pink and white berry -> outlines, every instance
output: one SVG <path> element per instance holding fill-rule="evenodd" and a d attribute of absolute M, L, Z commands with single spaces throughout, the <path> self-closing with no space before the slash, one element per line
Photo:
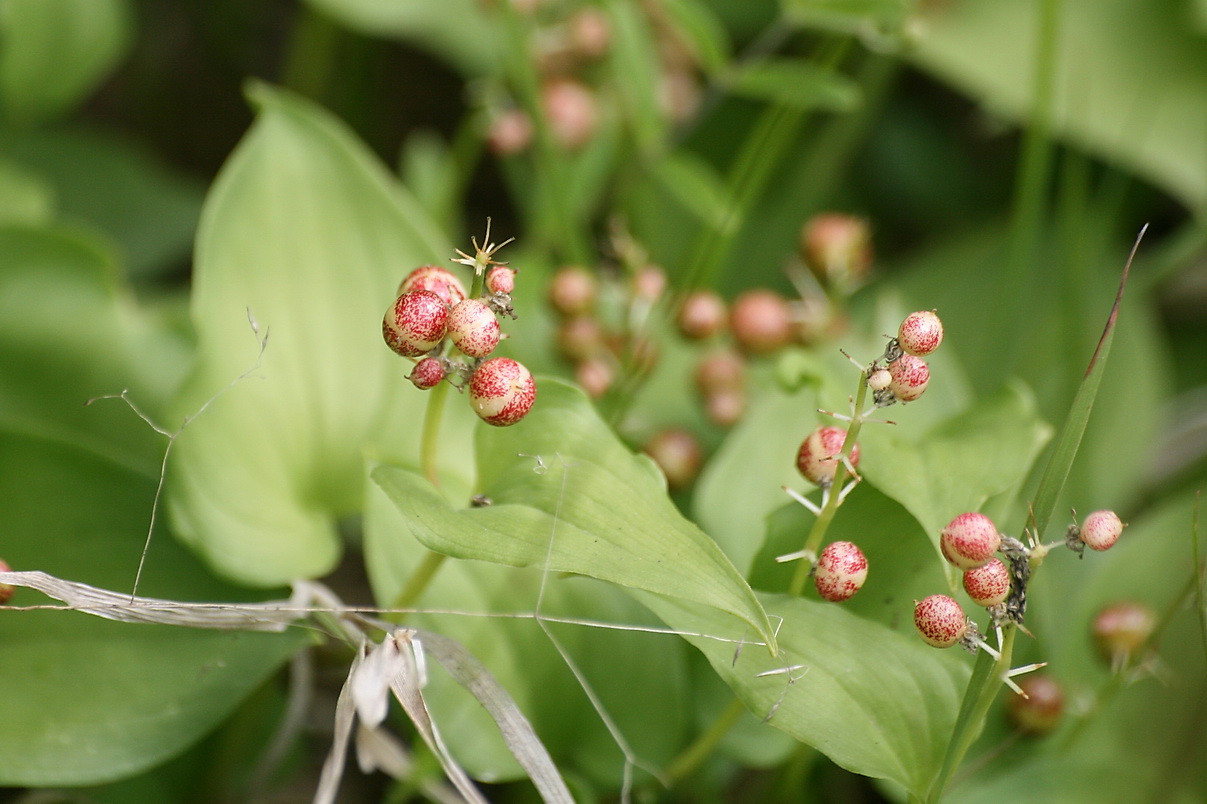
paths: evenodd
<path fill-rule="evenodd" d="M 469 392 L 471 407 L 478 416 L 489 424 L 497 426 L 509 426 L 515 424 L 525 417 L 533 406 L 537 392 L 535 380 L 525 366 L 510 358 L 501 357 L 486 360 L 474 371 L 469 383 Z"/>
<path fill-rule="evenodd" d="M 407 357 L 416 357 L 431 351 L 445 338 L 449 316 L 449 307 L 439 295 L 429 290 L 411 290 L 399 296 L 383 318 L 383 336 L 388 346 L 398 354 Z"/>
<path fill-rule="evenodd" d="M 832 483 L 840 461 L 836 456 L 840 455 L 848 432 L 840 427 L 829 426 L 818 428 L 803 441 L 798 451 L 797 460 L 797 468 L 806 479 L 820 486 L 827 486 Z M 860 449 L 857 443 L 851 451 L 850 462 L 852 466 L 857 466 L 860 458 Z"/>
<path fill-rule="evenodd" d="M 897 338 L 900 347 L 907 355 L 924 356 L 936 350 L 943 340 L 943 325 L 937 314 L 932 311 L 920 311 L 909 314 L 901 323 Z"/>
<path fill-rule="evenodd" d="M 408 378 L 418 389 L 427 390 L 435 386 L 444 379 L 446 372 L 444 365 L 440 359 L 432 357 L 427 357 L 417 362 Z"/>
<path fill-rule="evenodd" d="M 515 270 L 503 265 L 495 265 L 490 268 L 485 277 L 484 282 L 486 289 L 492 293 L 507 294 L 513 293 L 515 288 Z"/>
<path fill-rule="evenodd" d="M 892 375 L 887 369 L 877 369 L 871 373 L 868 377 L 867 383 L 869 388 L 874 391 L 881 391 L 889 387 L 892 381 Z"/>
<path fill-rule="evenodd" d="M 963 587 L 971 599 L 979 606 L 990 607 L 1004 602 L 1010 593 L 1011 587 L 1010 571 L 1006 564 L 997 557 L 980 566 L 966 570 L 963 574 Z"/>
<path fill-rule="evenodd" d="M 929 369 L 925 361 L 918 357 L 908 354 L 904 354 L 898 359 L 889 364 L 888 371 L 890 375 L 889 388 L 897 399 L 902 402 L 909 402 L 918 399 L 925 391 L 930 379 Z"/>
<path fill-rule="evenodd" d="M 1108 549 L 1116 543 L 1122 532 L 1125 525 L 1113 511 L 1101 510 L 1088 514 L 1083 521 L 1080 530 L 1080 539 L 1090 548 L 1097 551 L 1103 551 Z"/>
<path fill-rule="evenodd" d="M 398 295 L 414 290 L 427 290 L 436 294 L 451 308 L 469 296 L 459 278 L 443 267 L 432 265 L 424 265 L 414 270 L 403 280 L 398 289 Z"/>
<path fill-rule="evenodd" d="M 958 602 L 946 595 L 937 594 L 929 596 L 916 604 L 914 615 L 915 625 L 923 640 L 933 646 L 943 648 L 951 647 L 964 638 L 968 631 L 968 620 Z"/>
<path fill-rule="evenodd" d="M 856 545 L 847 541 L 837 541 L 826 546 L 820 555 L 814 569 L 814 582 L 820 596 L 825 600 L 833 602 L 845 601 L 859 591 L 867 577 L 868 567 L 866 557 Z"/>
<path fill-rule="evenodd" d="M 1095 644 L 1103 657 L 1112 663 L 1126 660 L 1139 653 L 1148 641 L 1157 624 L 1157 614 L 1146 605 L 1131 601 L 1122 601 L 1104 608 L 1095 616 L 1091 627 Z"/>
<path fill-rule="evenodd" d="M 15 587 L 10 584 L 0 584 L 0 605 L 6 605 L 15 592 Z M 8 572 L 12 569 L 4 560 L 0 559 L 0 572 Z"/>
<path fill-rule="evenodd" d="M 940 539 L 943 555 L 951 563 L 962 570 L 966 570 L 981 566 L 990 561 L 1000 546 L 1001 536 L 991 519 L 983 514 L 975 512 L 959 514 L 943 529 Z"/>
<path fill-rule="evenodd" d="M 501 329 L 497 317 L 487 304 L 477 299 L 466 299 L 457 304 L 450 312 L 447 324 L 449 336 L 458 350 L 468 356 L 477 358 L 486 357 L 496 348 L 501 337 Z"/>

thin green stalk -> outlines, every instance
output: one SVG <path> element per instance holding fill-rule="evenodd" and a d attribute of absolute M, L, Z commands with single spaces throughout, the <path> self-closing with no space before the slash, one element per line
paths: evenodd
<path fill-rule="evenodd" d="M 836 513 L 842 502 L 840 492 L 848 477 L 847 465 L 863 424 L 864 407 L 867 395 L 867 374 L 861 374 L 855 401 L 854 413 L 841 452 L 842 459 L 837 468 L 830 492 L 805 541 L 804 550 L 807 554 L 815 556 Z M 798 596 L 803 593 L 813 562 L 810 558 L 803 558 L 799 561 L 789 589 L 791 595 Z"/>
<path fill-rule="evenodd" d="M 744 704 L 736 696 L 706 730 L 698 736 L 696 740 L 667 765 L 663 773 L 664 780 L 672 786 L 677 782 L 692 775 L 717 748 L 722 739 L 733 727 L 747 710 Z"/>
<path fill-rule="evenodd" d="M 421 436 L 420 453 L 420 465 L 425 478 L 435 486 L 440 487 L 438 463 L 439 431 L 449 387 L 449 382 L 439 382 L 429 393 Z"/>

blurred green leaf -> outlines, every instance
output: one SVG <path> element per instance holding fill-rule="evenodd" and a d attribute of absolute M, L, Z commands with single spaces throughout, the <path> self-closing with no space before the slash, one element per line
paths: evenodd
<path fill-rule="evenodd" d="M 9 120 L 22 125 L 36 124 L 65 112 L 87 95 L 116 65 L 125 54 L 133 34 L 133 15 L 127 0 L 6 0 L 0 7 L 0 37 L 4 41 L 0 53 L 0 106 Z"/>
<path fill-rule="evenodd" d="M 49 222 L 55 207 L 54 191 L 42 177 L 14 162 L 7 160 L 0 160 L 0 224 L 24 224 L 35 225 Z"/>
<path fill-rule="evenodd" d="M 7 724 L 0 737 L 0 785 L 80 785 L 119 779 L 160 763 L 203 737 L 309 638 L 302 629 L 282 635 L 222 632 L 117 623 L 72 611 L 0 611 L 0 635 L 6 657 L 0 672 L 0 718 Z M 130 470 L 109 459 L 57 441 L 14 433 L 5 427 L 0 430 L 0 506 L 5 512 L 4 558 L 16 569 L 40 569 L 62 577 L 118 590 L 131 588 L 146 534 L 156 479 Z M 161 531 L 152 545 L 140 593 L 182 600 L 246 601 L 247 592 L 219 583 Z M 19 590 L 12 605 L 41 604 L 47 600 L 33 591 Z"/>
<path fill-rule="evenodd" d="M 174 407 L 180 416 L 194 415 L 214 394 L 248 371 L 257 355 L 257 339 L 272 333 L 254 378 L 237 384 L 193 421 L 177 442 L 169 477 L 169 510 L 183 537 L 225 574 L 249 583 L 272 585 L 329 572 L 341 552 L 335 519 L 358 510 L 363 502 L 363 457 L 365 449 L 402 464 L 416 459 L 424 396 L 404 380 L 409 367 L 382 344 L 379 324 L 400 280 L 413 268 L 452 253 L 422 211 L 344 127 L 321 110 L 293 96 L 257 84 L 250 92 L 260 111 L 257 121 L 224 169 L 207 199 L 198 237 L 192 312 L 199 336 L 199 362 Z M 446 461 L 447 483 L 464 488 L 468 458 L 468 405 L 449 406 L 441 443 L 448 453 L 467 457 Z M 248 313 L 258 322 L 258 335 L 249 330 Z"/>
<path fill-rule="evenodd" d="M 882 29 L 893 31 L 901 27 L 914 5 L 914 0 L 780 0 L 781 8 L 788 19 L 800 25 L 823 28 L 851 33 L 866 32 L 869 25 Z"/>
<path fill-rule="evenodd" d="M 612 84 L 620 98 L 627 122 L 632 128 L 639 151 L 648 153 L 660 146 L 667 127 L 667 119 L 659 102 L 661 90 L 661 67 L 656 56 L 655 32 L 651 30 L 648 16 L 637 5 L 625 0 L 604 0 L 612 26 L 609 66 L 614 76 Z"/>
<path fill-rule="evenodd" d="M 856 108 L 860 100 L 860 92 L 857 84 L 845 77 L 806 61 L 791 59 L 769 59 L 740 66 L 725 78 L 724 85 L 736 95 L 807 109 L 819 109 L 838 112 L 848 112 Z"/>
<path fill-rule="evenodd" d="M 732 202 L 723 178 L 705 161 L 684 150 L 678 150 L 657 161 L 653 174 L 663 190 L 698 217 L 704 225 L 712 227 L 725 227 L 733 224 Z"/>
<path fill-rule="evenodd" d="M 539 566 L 551 572 L 580 574 L 718 609 L 744 621 L 769 644 L 775 644 L 769 622 L 743 578 L 711 539 L 678 513 L 666 495 L 665 481 L 650 459 L 629 453 L 593 410 L 580 390 L 544 377 L 534 411 L 515 427 L 481 430 L 476 443 L 480 490 L 495 502 L 489 507 L 455 510 L 420 475 L 390 466 L 379 466 L 372 475 L 404 512 L 414 537 L 430 549 L 453 557 L 483 560 L 513 566 Z"/>
<path fill-rule="evenodd" d="M 662 0 L 661 7 L 669 16 L 677 33 L 687 40 L 688 47 L 705 73 L 718 73 L 728 61 L 731 47 L 729 34 L 722 22 L 716 15 L 710 4 L 701 0 Z"/>

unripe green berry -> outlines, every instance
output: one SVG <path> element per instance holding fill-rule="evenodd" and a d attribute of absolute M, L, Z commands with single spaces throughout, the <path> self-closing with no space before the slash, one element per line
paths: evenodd
<path fill-rule="evenodd" d="M 1083 521 L 1080 530 L 1080 539 L 1090 548 L 1097 551 L 1105 551 L 1114 545 L 1120 536 L 1125 526 L 1120 519 L 1113 511 L 1101 510 L 1088 514 Z"/>
<path fill-rule="evenodd" d="M 676 323 L 681 334 L 688 339 L 700 340 L 714 336 L 723 331 L 727 324 L 728 311 L 724 300 L 715 292 L 704 290 L 689 294 L 684 300 L 676 317 Z"/>
<path fill-rule="evenodd" d="M 1042 675 L 1029 675 L 1019 680 L 1018 685 L 1024 694 L 1012 696 L 1007 705 L 1007 714 L 1011 721 L 1024 733 L 1031 736 L 1041 736 L 1051 732 L 1058 726 L 1063 712 L 1064 695 L 1060 685 L 1050 677 Z"/>
<path fill-rule="evenodd" d="M 943 340 L 943 325 L 937 314 L 932 311 L 920 311 L 909 314 L 901 323 L 897 338 L 899 346 L 906 355 L 925 356 L 936 350 Z"/>
<path fill-rule="evenodd" d="M 838 541 L 825 546 L 814 568 L 814 582 L 820 596 L 825 600 L 833 602 L 845 601 L 858 592 L 867 578 L 868 568 L 866 557 L 856 545 L 848 541 Z"/>
<path fill-rule="evenodd" d="M 968 620 L 958 602 L 946 595 L 937 594 L 929 596 L 916 604 L 914 615 L 915 626 L 924 641 L 933 646 L 943 648 L 951 647 L 965 637 L 969 630 Z"/>
<path fill-rule="evenodd" d="M 425 290 L 435 293 L 451 308 L 468 296 L 464 286 L 455 274 L 442 267 L 433 265 L 424 265 L 414 270 L 403 280 L 398 289 L 397 294 L 401 295 L 412 290 Z"/>
<path fill-rule="evenodd" d="M 829 486 L 833 481 L 840 462 L 839 458 L 848 432 L 840 427 L 829 426 L 818 428 L 803 441 L 798 451 L 797 460 L 797 468 L 806 479 L 820 486 Z M 857 443 L 850 453 L 850 464 L 857 467 L 860 457 L 860 449 Z"/>
<path fill-rule="evenodd" d="M 959 514 L 943 529 L 940 539 L 943 555 L 954 565 L 964 571 L 983 565 L 991 560 L 1001 544 L 1001 537 L 993 522 L 983 514 L 975 512 Z"/>
<path fill-rule="evenodd" d="M 983 565 L 966 570 L 963 574 L 963 587 L 971 599 L 980 606 L 990 607 L 1004 602 L 1009 595 L 1011 588 L 1010 570 L 1001 559 L 994 558 Z"/>
<path fill-rule="evenodd" d="M 909 402 L 918 399 L 925 391 L 930 378 L 928 366 L 923 359 L 905 353 L 898 359 L 889 364 L 888 371 L 890 375 L 889 388 L 897 399 L 902 402 Z"/>
<path fill-rule="evenodd" d="M 525 417 L 533 406 L 537 392 L 536 383 L 528 369 L 513 359 L 500 357 L 487 360 L 477 367 L 470 379 L 469 394 L 472 409 L 478 416 L 489 424 L 497 426 L 507 426 L 515 424 Z"/>
<path fill-rule="evenodd" d="M 496 316 L 487 304 L 477 299 L 466 299 L 455 306 L 450 312 L 447 323 L 448 335 L 457 349 L 467 356 L 478 358 L 487 357 L 497 346 L 501 336 L 501 328 Z"/>
<path fill-rule="evenodd" d="M 417 362 L 408 378 L 418 388 L 425 390 L 432 388 L 445 378 L 446 372 L 445 366 L 439 358 L 427 357 Z"/>
<path fill-rule="evenodd" d="M 1152 609 L 1140 603 L 1123 600 L 1100 611 L 1093 620 L 1092 629 L 1094 641 L 1101 655 L 1111 663 L 1122 662 L 1134 656 L 1144 647 L 1156 626 L 1157 617 Z"/>
<path fill-rule="evenodd" d="M 401 294 L 383 318 L 383 336 L 388 346 L 398 354 L 407 357 L 417 357 L 435 348 L 445 337 L 449 315 L 448 305 L 435 292 L 424 290 L 414 290 Z"/>
<path fill-rule="evenodd" d="M 765 354 L 781 348 L 791 342 L 794 336 L 794 326 L 791 309 L 787 301 L 774 292 L 764 289 L 756 289 L 743 292 L 734 302 L 730 316 L 730 328 L 737 343 L 744 351 L 754 354 Z"/>
<path fill-rule="evenodd" d="M 668 487 L 672 490 L 687 488 L 698 475 L 703 459 L 703 453 L 698 440 L 688 431 L 676 428 L 660 431 L 644 445 L 643 451 L 651 457 L 659 465 L 667 479 Z"/>

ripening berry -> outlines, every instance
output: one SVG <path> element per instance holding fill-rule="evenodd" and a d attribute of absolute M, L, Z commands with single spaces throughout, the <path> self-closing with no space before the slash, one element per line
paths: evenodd
<path fill-rule="evenodd" d="M 510 156 L 526 150 L 532 142 L 534 134 L 532 121 L 523 110 L 516 108 L 509 108 L 494 116 L 489 125 L 486 135 L 487 142 L 492 152 L 499 156 Z"/>
<path fill-rule="evenodd" d="M 727 323 L 728 311 L 724 300 L 715 292 L 705 290 L 694 292 L 688 295 L 680 308 L 676 318 L 676 323 L 681 334 L 688 339 L 699 340 L 711 337 L 723 331 Z"/>
<path fill-rule="evenodd" d="M 468 296 L 463 284 L 453 273 L 442 267 L 431 265 L 424 265 L 414 270 L 403 280 L 398 289 L 398 295 L 414 290 L 426 290 L 435 293 L 451 308 Z"/>
<path fill-rule="evenodd" d="M 486 274 L 484 284 L 487 290 L 492 293 L 503 294 L 510 294 L 514 292 L 515 286 L 515 270 L 503 265 L 493 265 Z"/>
<path fill-rule="evenodd" d="M 566 318 L 587 313 L 593 309 L 598 295 L 598 284 L 595 276 L 584 268 L 577 266 L 568 266 L 558 270 L 551 279 L 548 291 L 548 301 L 553 310 Z"/>
<path fill-rule="evenodd" d="M 1105 551 L 1114 545 L 1120 536 L 1125 526 L 1113 511 L 1102 510 L 1090 513 L 1084 519 L 1080 529 L 1080 539 L 1090 548 L 1097 551 Z"/>
<path fill-rule="evenodd" d="M 448 315 L 447 332 L 457 349 L 467 356 L 479 358 L 489 355 L 498 345 L 501 335 L 500 325 L 495 314 L 487 304 L 477 299 L 466 299 L 455 306 Z"/>
<path fill-rule="evenodd" d="M 616 373 L 614 363 L 610 358 L 606 357 L 591 357 L 584 360 L 575 367 L 575 380 L 592 399 L 602 397 L 611 387 L 615 381 Z"/>
<path fill-rule="evenodd" d="M 925 391 L 930 378 L 928 366 L 925 361 L 918 357 L 908 354 L 904 354 L 898 359 L 889 364 L 890 383 L 889 388 L 900 402 L 909 402 L 918 399 Z"/>
<path fill-rule="evenodd" d="M 820 596 L 825 600 L 833 602 L 840 602 L 851 598 L 862 586 L 868 574 L 868 565 L 865 556 L 855 544 L 847 541 L 837 541 L 826 546 L 820 555 L 814 569 L 814 582 Z"/>
<path fill-rule="evenodd" d="M 1000 546 L 1001 537 L 993 522 L 983 514 L 975 512 L 959 514 L 941 532 L 941 545 L 944 557 L 959 569 L 966 570 L 981 566 L 990 561 Z"/>
<path fill-rule="evenodd" d="M 605 334 L 598 320 L 592 316 L 578 316 L 566 320 L 559 326 L 555 338 L 558 351 L 567 359 L 573 362 L 584 361 L 601 352 L 606 348 Z"/>
<path fill-rule="evenodd" d="M 933 646 L 943 648 L 950 647 L 960 641 L 968 633 L 968 620 L 958 602 L 946 595 L 936 594 L 928 597 L 916 604 L 914 615 L 915 625 L 924 641 Z"/>
<path fill-rule="evenodd" d="M 537 392 L 535 380 L 527 368 L 513 359 L 500 357 L 487 360 L 477 367 L 469 381 L 469 392 L 471 407 L 478 416 L 489 424 L 497 426 L 507 426 L 515 424 L 525 417 L 533 406 Z"/>
<path fill-rule="evenodd" d="M 730 349 L 718 349 L 707 353 L 700 360 L 693 375 L 698 392 L 705 397 L 723 391 L 745 389 L 746 361 L 740 354 Z"/>
<path fill-rule="evenodd" d="M 892 377 L 889 371 L 885 369 L 878 369 L 869 375 L 867 383 L 869 388 L 874 391 L 880 391 L 888 388 L 891 383 Z"/>
<path fill-rule="evenodd" d="M 12 597 L 15 591 L 14 585 L 0 583 L 0 605 L 5 605 Z M 0 572 L 8 572 L 12 569 L 4 560 L 0 559 Z"/>
<path fill-rule="evenodd" d="M 867 273 L 871 262 L 870 230 L 865 220 L 841 213 L 818 214 L 806 222 L 801 231 L 801 248 L 808 266 L 823 285 L 832 286 L 848 291 L 859 283 Z"/>
<path fill-rule="evenodd" d="M 585 58 L 596 59 L 606 55 L 611 42 L 611 25 L 607 14 L 598 8 L 588 6 L 580 9 L 567 22 L 569 42 L 575 52 Z"/>
<path fill-rule="evenodd" d="M 676 67 L 669 65 L 661 73 L 658 79 L 657 98 L 659 108 L 672 122 L 681 123 L 693 117 L 699 109 L 704 95 L 699 78 L 691 67 Z"/>
<path fill-rule="evenodd" d="M 1063 710 L 1064 696 L 1060 685 L 1050 677 L 1042 675 L 1028 675 L 1017 682 L 1024 694 L 1012 696 L 1007 705 L 1008 717 L 1021 731 L 1031 736 L 1041 736 L 1051 732 L 1058 726 Z"/>
<path fill-rule="evenodd" d="M 643 449 L 659 466 L 666 477 L 668 486 L 672 491 L 688 487 L 697 476 L 703 461 L 703 453 L 697 438 L 686 430 L 671 428 L 657 434 L 646 443 Z"/>
<path fill-rule="evenodd" d="M 665 291 L 668 281 L 665 271 L 657 265 L 647 264 L 639 270 L 633 278 L 633 297 L 652 303 L 657 301 Z"/>
<path fill-rule="evenodd" d="M 828 426 L 818 428 L 803 441 L 799 449 L 797 459 L 797 468 L 806 479 L 820 486 L 829 486 L 833 481 L 840 461 L 838 457 L 841 453 L 847 434 L 846 430 L 840 427 Z M 859 465 L 860 449 L 857 443 L 850 453 L 850 462 L 853 467 Z"/>
<path fill-rule="evenodd" d="M 439 358 L 427 357 L 417 362 L 408 378 L 418 389 L 427 390 L 435 386 L 444 379 L 446 372 L 443 362 Z"/>
<path fill-rule="evenodd" d="M 388 346 L 398 354 L 407 357 L 416 357 L 432 350 L 444 339 L 449 317 L 449 307 L 436 293 L 426 290 L 412 290 L 401 294 L 383 318 L 383 336 Z"/>
<path fill-rule="evenodd" d="M 754 289 L 743 293 L 734 301 L 730 316 L 730 328 L 737 343 L 743 350 L 755 354 L 765 354 L 781 348 L 791 342 L 795 333 L 791 309 L 787 301 L 773 291 L 762 289 Z"/>
<path fill-rule="evenodd" d="M 563 78 L 556 78 L 546 82 L 541 90 L 542 107 L 553 139 L 563 148 L 575 150 L 584 146 L 590 141 L 597 127 L 597 104 L 595 94 L 585 85 L 575 80 Z"/>
<path fill-rule="evenodd" d="M 1138 602 L 1124 601 L 1112 605 L 1100 611 L 1093 620 L 1092 629 L 1094 641 L 1101 655 L 1113 664 L 1117 662 L 1121 663 L 1135 655 L 1144 647 L 1156 626 L 1156 614 L 1148 607 Z"/>
<path fill-rule="evenodd" d="M 901 323 L 897 338 L 900 347 L 907 355 L 924 356 L 936 350 L 942 341 L 943 335 L 943 325 L 937 314 L 932 311 L 920 311 L 909 314 Z"/>
<path fill-rule="evenodd" d="M 998 558 L 994 558 L 983 565 L 966 570 L 963 574 L 963 587 L 971 599 L 980 606 L 988 607 L 1003 603 L 1010 593 L 1011 587 L 1010 571 L 1006 564 Z"/>
<path fill-rule="evenodd" d="M 715 391 L 707 394 L 704 401 L 706 414 L 709 420 L 721 427 L 730 427 L 737 423 L 745 413 L 747 402 L 746 392 L 740 388 L 728 388 Z"/>

